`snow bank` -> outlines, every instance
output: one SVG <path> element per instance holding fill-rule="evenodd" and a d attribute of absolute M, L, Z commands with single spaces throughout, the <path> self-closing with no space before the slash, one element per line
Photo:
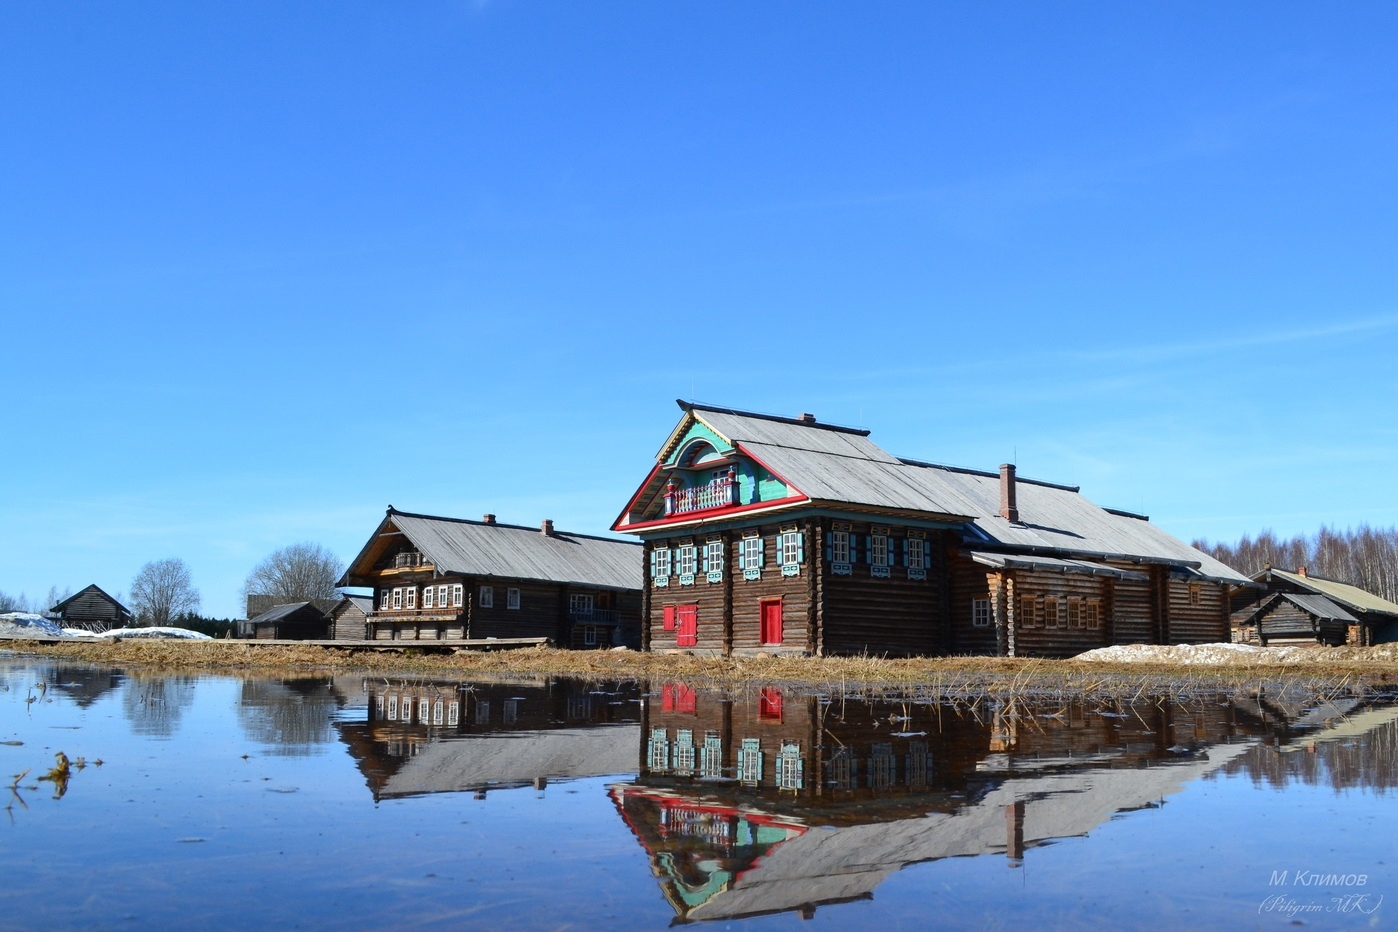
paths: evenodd
<path fill-rule="evenodd" d="M 212 639 L 208 635 L 190 630 L 176 627 L 163 627 L 155 626 L 150 627 L 115 629 L 100 633 L 99 637 L 128 639 L 133 638 L 166 638 L 204 640 Z"/>
<path fill-rule="evenodd" d="M 1210 665 L 1279 664 L 1299 661 L 1315 653 L 1315 648 L 1299 646 L 1271 647 L 1234 643 L 1210 643 L 1193 645 L 1118 645 L 1095 649 L 1076 656 L 1076 660 Z"/>
<path fill-rule="evenodd" d="M 22 637 L 27 634 L 35 634 L 50 637 L 63 637 L 63 629 L 46 618 L 42 615 L 36 615 L 32 612 L 7 612 L 0 616 L 0 634 L 16 635 Z"/>

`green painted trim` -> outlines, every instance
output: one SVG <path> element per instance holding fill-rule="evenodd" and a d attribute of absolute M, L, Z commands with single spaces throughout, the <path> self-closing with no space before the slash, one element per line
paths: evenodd
<path fill-rule="evenodd" d="M 882 515 L 822 507 L 811 507 L 803 505 L 787 509 L 776 509 L 756 515 L 736 516 L 730 520 L 707 522 L 677 526 L 666 530 L 635 532 L 640 539 L 647 542 L 694 535 L 700 533 L 738 530 L 761 525 L 786 523 L 808 517 L 824 517 L 842 520 L 872 523 L 884 523 L 901 527 L 935 530 L 959 530 L 965 527 L 963 523 L 908 518 L 894 515 Z"/>
<path fill-rule="evenodd" d="M 667 466 L 675 465 L 681 453 L 696 439 L 701 439 L 711 444 L 719 453 L 727 455 L 735 451 L 734 446 L 702 423 L 696 420 L 682 436 L 663 462 Z"/>

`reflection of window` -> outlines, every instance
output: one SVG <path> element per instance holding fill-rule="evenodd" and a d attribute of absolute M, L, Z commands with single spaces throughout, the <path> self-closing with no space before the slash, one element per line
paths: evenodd
<path fill-rule="evenodd" d="M 656 728 L 651 730 L 647 757 L 650 770 L 654 772 L 666 772 L 669 768 L 669 744 L 666 730 L 662 728 Z"/>
<path fill-rule="evenodd" d="M 450 726 L 457 726 L 459 723 L 459 718 L 460 706 L 459 701 L 454 701 L 447 706 L 447 714 L 448 718 L 447 723 Z"/>
<path fill-rule="evenodd" d="M 908 753 L 906 757 L 906 779 L 909 787 L 918 788 L 926 787 L 932 767 L 931 755 L 925 742 L 915 741 L 910 743 Z"/>
<path fill-rule="evenodd" d="M 800 745 L 793 743 L 784 743 L 781 748 L 777 759 L 776 776 L 777 785 L 780 789 L 797 790 L 802 789 L 804 785 L 803 774 L 804 765 L 800 754 Z"/>
<path fill-rule="evenodd" d="M 503 722 L 506 724 L 513 724 L 517 722 L 520 703 L 520 700 L 511 698 L 504 701 L 503 708 Z"/>
<path fill-rule="evenodd" d="M 439 698 L 433 703 L 432 720 L 434 725 L 439 725 L 443 724 L 444 710 L 444 702 Z"/>
<path fill-rule="evenodd" d="M 690 775 L 695 771 L 696 751 L 692 730 L 686 729 L 681 729 L 676 731 L 676 737 L 673 747 L 673 765 L 675 773 L 681 775 Z"/>
<path fill-rule="evenodd" d="M 873 745 L 868 764 L 869 780 L 868 785 L 873 788 L 886 789 L 893 785 L 896 775 L 896 759 L 892 751 L 891 745 L 887 743 L 877 743 Z"/>
<path fill-rule="evenodd" d="M 990 599 L 972 599 L 972 625 L 975 627 L 988 627 L 990 624 Z"/>
<path fill-rule="evenodd" d="M 422 697 L 419 702 L 419 706 L 418 721 L 425 724 L 430 721 L 430 700 L 426 697 Z"/>
<path fill-rule="evenodd" d="M 493 608 L 493 586 L 483 586 L 479 587 L 479 604 L 481 608 Z"/>
<path fill-rule="evenodd" d="M 474 716 L 475 725 L 486 725 L 490 723 L 491 705 L 489 700 L 478 700 L 475 707 Z"/>
<path fill-rule="evenodd" d="M 375 695 L 375 717 L 381 719 L 383 718 L 385 709 L 385 701 L 383 695 Z"/>
<path fill-rule="evenodd" d="M 831 785 L 836 789 L 845 790 L 851 790 L 857 788 L 858 784 L 857 773 L 857 762 L 849 748 L 841 747 L 831 757 L 829 769 Z"/>
<path fill-rule="evenodd" d="M 713 731 L 707 731 L 705 737 L 704 743 L 700 751 L 700 777 L 717 778 L 723 776 L 723 755 L 722 740 L 719 734 Z"/>
<path fill-rule="evenodd" d="M 738 778 L 744 785 L 755 786 L 760 784 L 762 775 L 763 755 L 757 738 L 744 738 L 739 751 L 738 760 Z"/>

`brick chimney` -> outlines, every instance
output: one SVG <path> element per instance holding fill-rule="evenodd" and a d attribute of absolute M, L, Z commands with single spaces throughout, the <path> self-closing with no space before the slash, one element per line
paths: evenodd
<path fill-rule="evenodd" d="M 1308 578 L 1307 567 L 1305 566 L 1300 566 L 1297 570 L 1297 575 L 1304 578 Z"/>
<path fill-rule="evenodd" d="M 817 423 L 816 417 L 810 413 L 802 413 L 798 416 L 797 421 L 803 424 L 809 424 L 813 425 Z"/>
<path fill-rule="evenodd" d="M 486 513 L 483 518 L 483 523 L 487 525 L 496 525 L 496 514 Z"/>
<path fill-rule="evenodd" d="M 541 526 L 541 532 L 547 536 L 554 536 L 554 530 L 553 521 L 550 519 L 543 519 Z"/>
<path fill-rule="evenodd" d="M 1016 494 L 1016 467 L 1012 464 L 1001 464 L 1000 469 L 1000 506 L 999 513 L 1001 517 L 1012 523 L 1020 523 Z"/>

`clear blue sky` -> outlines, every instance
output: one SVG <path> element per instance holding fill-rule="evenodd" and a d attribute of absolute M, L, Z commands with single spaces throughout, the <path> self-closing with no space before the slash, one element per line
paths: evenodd
<path fill-rule="evenodd" d="M 604 532 L 644 475 L 685 399 L 863 426 L 897 455 L 989 469 L 1014 458 L 1025 476 L 1077 484 L 1098 503 L 1143 512 L 1183 539 L 1395 522 L 1398 163 L 1398 7 L 1390 3 L 969 3 L 71 2 L 0 7 L 0 298 L 7 393 L 0 464 L 0 591 L 41 597 L 52 585 L 125 592 L 143 562 L 175 556 L 189 563 L 209 615 L 238 616 L 242 579 L 270 551 L 296 541 L 320 542 L 348 560 L 392 504 L 399 509 Z"/>

